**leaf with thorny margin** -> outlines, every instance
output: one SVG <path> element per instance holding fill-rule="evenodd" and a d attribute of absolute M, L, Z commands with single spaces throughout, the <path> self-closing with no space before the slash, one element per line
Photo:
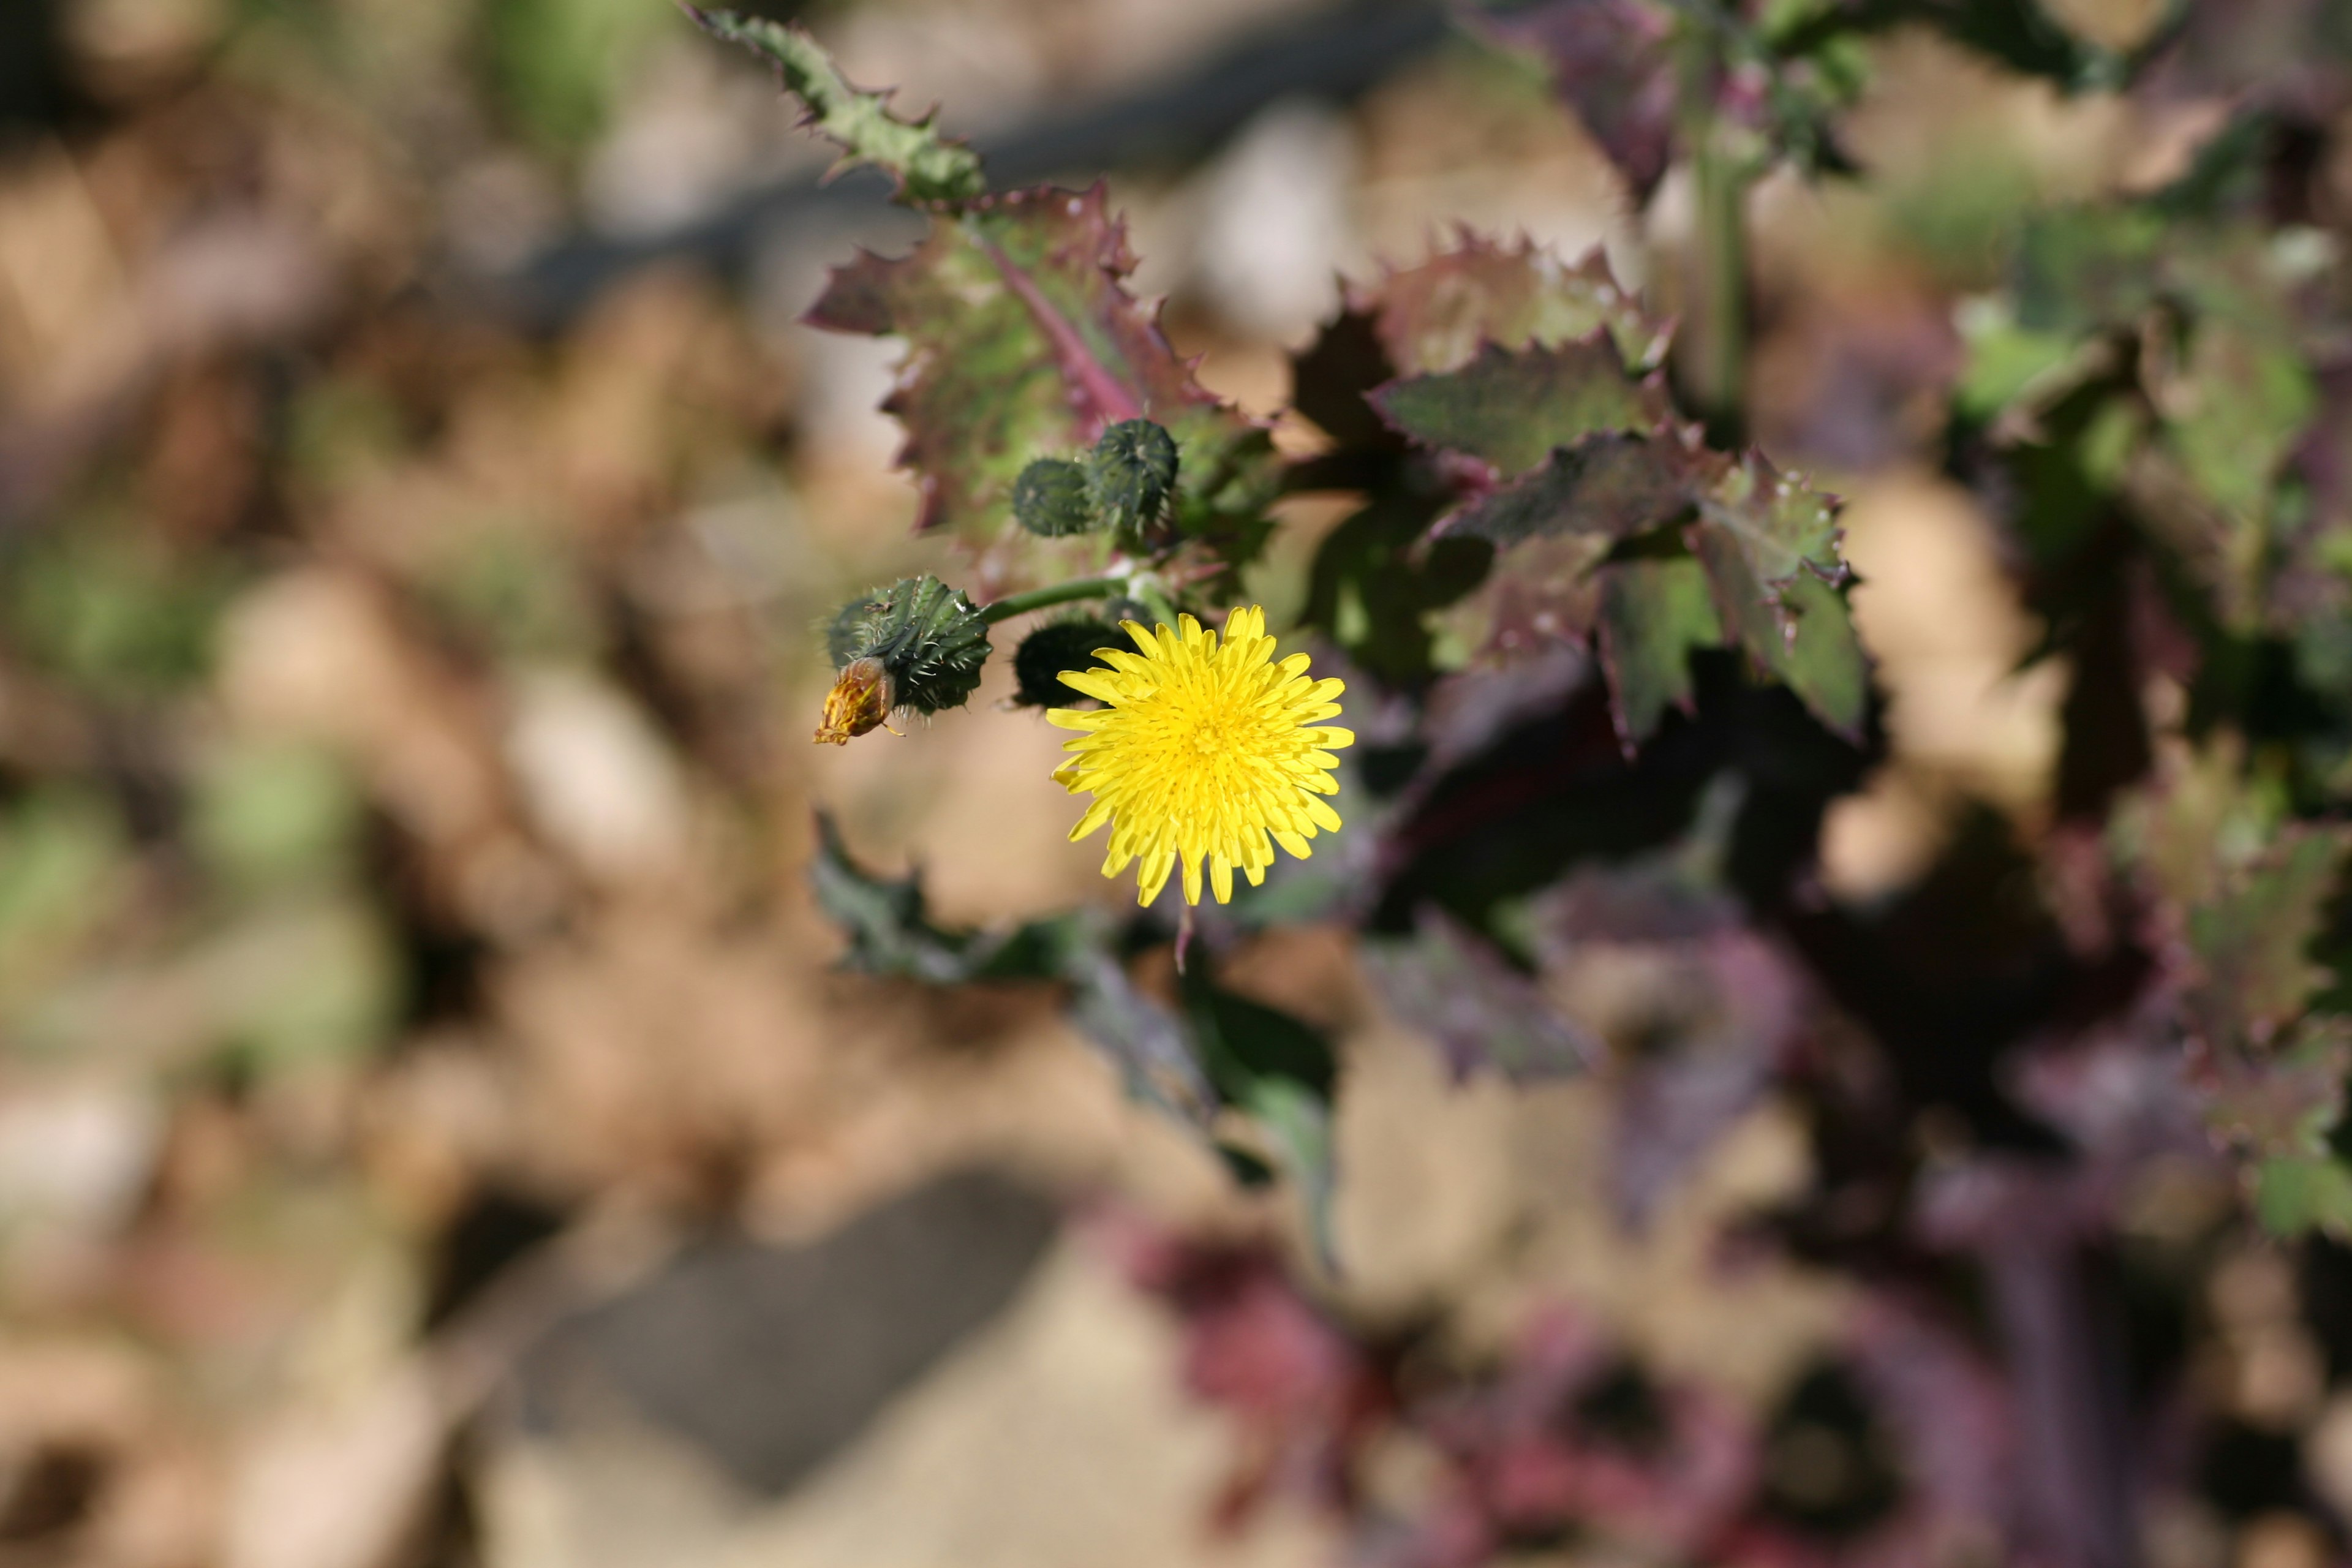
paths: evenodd
<path fill-rule="evenodd" d="M 1765 598 L 1776 600 L 1784 587 L 1805 571 L 1832 586 L 1844 581 L 1848 572 L 1839 550 L 1842 532 L 1837 523 L 1835 500 L 1806 486 L 1797 476 L 1783 473 L 1752 449 L 1740 463 L 1728 468 L 1700 500 L 1699 529 L 1720 536 L 1737 548 Z"/>
<path fill-rule="evenodd" d="M 1644 374 L 1663 360 L 1670 331 L 1642 311 L 1637 298 L 1617 282 L 1603 253 L 1597 247 L 1571 266 L 1526 238 L 1510 249 L 1465 232 L 1457 247 L 1409 268 L 1392 270 L 1376 286 L 1349 289 L 1350 309 L 1372 315 L 1376 334 L 1400 375 L 1451 371 L 1470 363 L 1486 342 L 1516 349 L 1531 343 L 1549 346 L 1583 339 L 1606 327 L 1628 366 Z"/>
<path fill-rule="evenodd" d="M 1071 1022 L 1117 1066 L 1130 1093 L 1204 1131 L 1218 1102 L 1183 1021 L 1133 986 L 1095 923 L 1076 915 L 1030 922 L 1007 932 L 948 930 L 929 921 L 919 872 L 896 880 L 877 875 L 853 859 L 832 816 L 817 813 L 818 847 L 809 872 L 821 907 L 849 937 L 845 965 L 864 973 L 906 976 L 940 986 L 990 980 L 1055 980 L 1069 984 Z"/>
<path fill-rule="evenodd" d="M 1694 691 L 1687 661 L 1692 651 L 1720 645 L 1724 635 L 1703 568 L 1690 559 L 1627 561 L 1602 574 L 1597 625 L 1600 654 L 1612 695 L 1612 712 L 1621 743 L 1629 754 L 1652 734 L 1670 706 L 1691 711 Z"/>
<path fill-rule="evenodd" d="M 1148 416 L 1177 437 L 1181 458 L 1179 506 L 1219 496 L 1271 459 L 1262 430 L 1202 389 L 1160 331 L 1156 310 L 1128 294 L 1122 281 L 1135 266 L 1121 221 L 1110 214 L 1101 184 L 1083 193 L 1042 189 L 979 197 L 935 221 L 926 240 L 907 257 L 887 259 L 866 252 L 836 271 L 805 320 L 829 331 L 904 337 L 909 349 L 886 408 L 908 432 L 899 462 L 916 471 L 923 498 L 919 528 L 992 529 L 1005 518 L 1013 480 L 1033 458 L 1087 448 L 1108 425 Z"/>
<path fill-rule="evenodd" d="M 1405 377 L 1372 390 L 1369 399 L 1396 429 L 1425 447 L 1458 451 L 1478 458 L 1501 474 L 1517 475 L 1535 467 L 1550 452 L 1601 432 L 1654 429 L 1670 413 L 1657 375 L 1637 381 L 1629 374 L 1612 337 L 1598 330 L 1588 338 L 1510 351 L 1490 342 L 1464 367 Z"/>
<path fill-rule="evenodd" d="M 2326 1137 L 2341 1117 L 2346 1072 L 2352 1068 L 2352 1020 L 2333 1016 L 2312 1016 L 2295 1027 L 2291 1041 L 2271 1051 L 2224 1050 L 2210 1053 L 2201 1076 L 2207 1125 L 2228 1143 L 2259 1156 L 2326 1153 Z"/>
<path fill-rule="evenodd" d="M 2288 827 L 2266 854 L 2229 879 L 2219 894 L 2187 913 L 2187 937 L 2199 975 L 2186 1001 L 2191 1025 L 2215 1051 L 2268 1043 L 2280 1028 L 2301 1014 L 2329 974 L 2308 956 L 2352 837 L 2352 828 Z"/>
<path fill-rule="evenodd" d="M 893 174 L 902 199 L 915 203 L 963 203 L 982 195 L 986 184 L 979 156 L 961 143 L 940 137 L 930 115 L 912 122 L 889 112 L 889 93 L 863 90 L 849 85 L 823 47 L 801 29 L 764 18 L 724 11 L 705 11 L 681 0 L 681 9 L 712 37 L 744 47 L 772 62 L 782 87 L 803 103 L 804 123 L 845 150 L 838 169 L 870 163 Z"/>
<path fill-rule="evenodd" d="M 1489 942 L 1433 906 L 1422 908 L 1412 942 L 1369 942 L 1361 951 L 1367 969 L 1398 1021 L 1436 1041 L 1454 1080 L 1460 1084 L 1480 1068 L 1490 1068 L 1516 1084 L 1582 1072 L 1603 1054 L 1601 1045 L 1570 1025 L 1547 999 L 1533 980 L 1509 965 Z"/>
<path fill-rule="evenodd" d="M 1507 7 L 1474 3 L 1464 9 L 1501 43 L 1538 53 L 1550 67 L 1559 93 L 1625 179 L 1636 205 L 1647 202 L 1671 161 L 1679 87 L 1671 14 L 1638 0 L 1549 0 L 1541 4 Z"/>
<path fill-rule="evenodd" d="M 1585 536 L 1594 541 L 1592 562 L 1597 564 L 1610 546 L 1670 522 L 1695 505 L 1712 470 L 1722 468 L 1722 459 L 1675 434 L 1645 435 L 1612 430 L 1557 449 L 1515 481 L 1479 498 L 1439 525 L 1441 533 L 1479 536 L 1505 548 L 1536 538 Z"/>
<path fill-rule="evenodd" d="M 1869 666 L 1844 602 L 1830 585 L 1809 574 L 1799 574 L 1786 584 L 1776 601 L 1757 583 L 1735 539 L 1696 522 L 1686 535 L 1710 582 L 1717 611 L 1729 633 L 1759 666 L 1787 685 L 1824 725 L 1846 740 L 1859 743 L 1868 704 Z"/>

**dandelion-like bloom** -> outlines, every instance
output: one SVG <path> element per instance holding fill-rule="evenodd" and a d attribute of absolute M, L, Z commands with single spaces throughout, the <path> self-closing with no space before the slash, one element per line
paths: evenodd
<path fill-rule="evenodd" d="M 1307 839 L 1341 826 L 1340 818 L 1321 797 L 1337 793 L 1335 750 L 1353 743 L 1351 731 L 1320 723 L 1338 714 L 1341 680 L 1310 680 L 1305 653 L 1274 662 L 1275 640 L 1265 634 L 1262 608 L 1234 610 L 1223 640 L 1183 614 L 1176 629 L 1122 623 L 1139 652 L 1101 648 L 1096 656 L 1114 668 L 1062 672 L 1061 682 L 1108 705 L 1102 710 L 1049 710 L 1051 723 L 1086 732 L 1064 744 L 1075 756 L 1054 774 L 1072 794 L 1091 793 L 1095 798 L 1069 836 L 1074 842 L 1112 823 L 1105 876 L 1116 877 L 1139 858 L 1139 902 L 1151 904 L 1181 859 L 1187 902 L 1201 901 L 1203 860 L 1218 902 L 1230 900 L 1234 868 L 1260 886 L 1276 842 L 1301 859 L 1312 854 Z"/>

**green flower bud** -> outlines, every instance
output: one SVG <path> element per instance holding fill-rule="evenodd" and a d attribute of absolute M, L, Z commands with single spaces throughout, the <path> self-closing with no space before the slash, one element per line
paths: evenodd
<path fill-rule="evenodd" d="M 1014 670 L 1018 688 L 1014 701 L 1025 707 L 1072 707 L 1087 700 L 1057 679 L 1061 672 L 1107 667 L 1093 657 L 1096 648 L 1126 646 L 1124 636 L 1114 625 L 1090 617 L 1076 617 L 1039 626 L 1022 643 L 1014 655 Z"/>
<path fill-rule="evenodd" d="M 1088 485 L 1096 510 L 1113 529 L 1131 539 L 1162 521 L 1173 492 L 1179 468 L 1179 450 L 1167 429 L 1148 419 L 1134 419 L 1107 427 L 1087 461 Z"/>
<path fill-rule="evenodd" d="M 1031 533 L 1045 537 L 1062 537 L 1088 531 L 1101 525 L 1089 495 L 1087 470 L 1077 462 L 1046 457 L 1029 463 L 1015 481 L 1012 502 L 1016 520 Z"/>
<path fill-rule="evenodd" d="M 841 744 L 882 724 L 898 708 L 927 714 L 963 705 L 979 685 L 981 668 L 992 651 L 985 622 L 966 595 L 929 575 L 903 580 L 849 603 L 836 615 L 828 631 L 828 649 L 840 678 L 826 702 L 824 721 L 814 738 L 821 743 Z"/>

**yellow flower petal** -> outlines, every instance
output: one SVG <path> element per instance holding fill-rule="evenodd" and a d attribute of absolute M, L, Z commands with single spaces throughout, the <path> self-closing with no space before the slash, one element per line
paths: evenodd
<path fill-rule="evenodd" d="M 1259 886 L 1277 844 L 1297 858 L 1312 853 L 1307 839 L 1340 826 L 1340 817 L 1318 797 L 1337 791 L 1330 750 L 1353 743 L 1353 732 L 1319 722 L 1338 714 L 1341 680 L 1309 679 L 1307 654 L 1275 659 L 1276 641 L 1265 635 L 1262 607 L 1234 609 L 1221 636 L 1185 614 L 1173 627 L 1122 624 L 1136 651 L 1108 650 L 1101 658 L 1111 668 L 1066 672 L 1063 683 L 1108 705 L 1100 710 L 1051 710 L 1050 722 L 1086 732 L 1063 743 L 1069 757 L 1054 776 L 1071 792 L 1094 797 L 1071 835 L 1075 840 L 1112 824 L 1106 876 L 1116 876 L 1139 858 L 1139 900 L 1149 905 L 1181 865 L 1186 900 L 1198 904 L 1205 883 L 1220 902 L 1229 900 L 1235 867 Z"/>

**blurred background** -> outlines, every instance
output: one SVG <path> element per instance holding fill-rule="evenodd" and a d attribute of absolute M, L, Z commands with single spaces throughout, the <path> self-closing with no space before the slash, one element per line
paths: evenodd
<path fill-rule="evenodd" d="M 0 7 L 0 1563 L 155 1568 L 629 1568 L 711 1563 L 990 1568 L 1337 1561 L 1342 1527 L 1287 1490 L 1239 1509 L 1234 1479 L 1307 1461 L 1190 1383 L 1324 1398 L 1327 1346 L 1291 1295 L 1226 1291 L 1236 1329 L 1212 1344 L 1158 1289 L 1171 1236 L 1299 1254 L 1289 1201 L 1238 1190 L 1212 1155 L 1141 1107 L 1034 987 L 933 992 L 834 972 L 840 942 L 804 890 L 813 805 L 832 808 L 861 859 L 925 868 L 940 920 L 986 924 L 1126 896 L 1066 834 L 1055 732 L 1007 705 L 1003 659 L 970 710 L 836 751 L 807 742 L 830 673 L 812 628 L 850 593 L 914 570 L 961 571 L 950 545 L 918 539 L 883 396 L 896 350 L 797 325 L 829 266 L 919 232 L 866 178 L 834 183 L 768 76 L 655 0 L 7 0 Z M 827 0 L 798 10 L 860 83 L 894 83 L 987 153 L 1000 183 L 1108 178 L 1177 346 L 1297 450 L 1287 358 L 1338 306 L 1341 279 L 1416 261 L 1459 226 L 1611 259 L 1671 314 L 1691 198 L 1678 170 L 1640 212 L 1543 73 L 1408 0 Z M 1754 424 L 1765 449 L 1845 494 L 1856 613 L 1888 697 L 1889 761 L 1830 818 L 1822 882 L 1857 900 L 1904 886 L 1986 811 L 2028 837 L 2048 823 L 2063 671 L 2018 668 L 2039 639 L 1976 503 L 1937 471 L 1943 393 L 1962 362 L 1958 302 L 1994 282 L 2006 235 L 2035 205 L 2163 183 L 2214 119 L 2207 103 L 2056 94 L 1916 31 L 1874 41 L 1870 88 L 1843 127 L 1867 185 L 1775 177 L 1758 192 Z M 1345 933 L 1309 927 L 1260 938 L 1228 973 L 1333 1031 L 1340 1046 L 1339 1275 L 1315 1290 L 1356 1324 L 1421 1324 L 1472 1361 L 1557 1308 L 1645 1365 L 1795 1435 L 1769 1458 L 1790 1498 L 1868 1498 L 1880 1472 L 1812 1369 L 1857 1310 L 1841 1278 L 1778 1255 L 1724 1261 L 1740 1221 L 1811 1181 L 1802 1126 L 1771 1096 L 1743 1110 L 1643 1225 L 1611 1209 L 1598 1134 L 1612 1085 L 1462 1085 L 1372 998 Z M 2229 1173 L 2189 1161 L 2124 1207 L 2131 1235 L 2200 1238 L 2176 1359 L 2246 1440 L 2146 1521 L 2149 1562 L 2288 1568 L 2335 1561 L 2352 1494 L 2352 1405 L 2328 1384 L 2352 1337 L 2298 1289 L 2298 1263 L 2236 1231 Z M 1298 612 L 1312 547 L 1345 508 L 1307 498 L 1251 585 L 1280 626 Z M 2066 0 L 2067 25 L 2122 46 L 2155 24 L 2155 0 Z M 1373 1451 L 1365 1485 L 1407 1509 L 1431 1462 L 1406 1433 Z M 1540 1562 L 1649 1562 L 1565 1542 Z"/>

